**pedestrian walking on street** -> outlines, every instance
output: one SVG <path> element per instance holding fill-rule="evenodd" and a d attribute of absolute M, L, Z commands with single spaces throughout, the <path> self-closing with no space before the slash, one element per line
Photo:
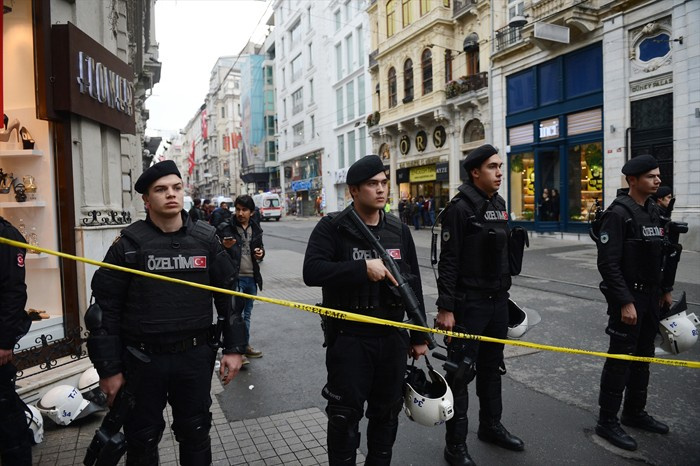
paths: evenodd
<path fill-rule="evenodd" d="M 511 275 L 519 273 L 519 262 L 513 271 L 509 265 L 511 255 L 522 260 L 524 229 L 512 235 L 507 222 L 508 216 L 505 201 L 498 193 L 503 177 L 501 157 L 493 146 L 486 144 L 472 151 L 462 164 L 470 179 L 458 188 L 458 193 L 442 214 L 441 251 L 438 266 L 437 328 L 506 339 L 509 321 L 508 304 Z M 476 392 L 479 399 L 478 439 L 515 451 L 524 450 L 524 441 L 509 432 L 501 423 L 502 408 L 501 375 L 504 371 L 503 344 L 489 343 L 453 338 L 448 345 L 448 359 L 463 370 L 448 372 L 446 377 L 454 396 L 454 417 L 446 422 L 444 457 L 450 465 L 474 465 L 468 452 L 466 441 L 468 426 L 468 384 L 476 377 Z"/>
<path fill-rule="evenodd" d="M 200 220 L 205 220 L 206 215 L 201 208 L 201 199 L 197 198 L 193 200 L 193 205 L 188 213 L 191 221 L 196 222 Z"/>
<path fill-rule="evenodd" d="M 25 280 L 25 249 L 0 243 L 0 461 L 3 465 L 32 466 L 32 435 L 27 416 L 28 409 L 15 390 L 16 368 L 12 362 L 15 345 L 28 331 L 31 325 L 31 319 L 25 311 L 27 296 Z M 0 215 L 0 236 L 16 241 L 26 243 L 25 239 L 16 228 Z"/>
<path fill-rule="evenodd" d="M 241 195 L 234 200 L 235 215 L 221 224 L 217 229 L 217 234 L 231 257 L 238 277 L 238 291 L 251 295 L 257 295 L 258 289 L 262 290 L 263 282 L 259 262 L 263 260 L 265 253 L 263 242 L 263 231 L 259 223 L 251 218 L 255 209 L 254 199 L 248 195 Z M 254 303 L 253 299 L 243 298 L 243 317 L 246 328 L 246 348 L 245 357 L 258 358 L 262 357 L 262 352 L 252 347 L 249 342 L 250 338 L 250 326 L 252 310 Z M 246 359 L 243 364 L 247 364 Z"/>
<path fill-rule="evenodd" d="M 100 388 L 106 393 L 110 406 L 125 382 L 134 396 L 133 410 L 124 423 L 128 465 L 158 465 L 158 445 L 165 427 L 163 412 L 167 402 L 171 405 L 174 420 L 172 429 L 179 444 L 180 463 L 184 465 L 209 465 L 212 459 L 209 431 L 212 423 L 210 390 L 212 374 L 218 349 L 212 342 L 221 340 L 212 327 L 212 298 L 216 305 L 223 337 L 223 354 L 219 373 L 224 384 L 229 383 L 240 369 L 245 348 L 245 325 L 240 314 L 233 313 L 231 296 L 100 267 L 92 279 L 92 289 L 96 304 L 87 311 L 85 321 L 91 323 L 88 341 L 89 355 L 100 376 Z M 151 165 L 136 181 L 135 190 L 141 194 L 149 212 L 145 221 L 138 221 L 123 230 L 107 252 L 104 262 L 230 290 L 235 282 L 235 271 L 230 258 L 217 239 L 214 228 L 204 221 L 192 222 L 183 209 L 183 183 L 176 165 L 170 160 Z M 150 359 L 150 363 L 140 362 L 124 348 L 138 349 Z"/>
<path fill-rule="evenodd" d="M 403 321 L 406 308 L 394 289 L 396 281 L 366 238 L 350 218 L 353 210 L 392 255 L 404 273 L 411 276 L 409 283 L 421 303 L 421 311 L 424 316 L 421 284 L 415 246 L 408 227 L 393 215 L 382 212 L 388 197 L 388 182 L 383 163 L 377 155 L 362 157 L 350 167 L 347 173 L 347 183 L 354 202 L 344 210 L 329 214 L 319 221 L 309 238 L 303 268 L 304 281 L 309 286 L 322 286 L 323 306 L 395 321 Z M 390 327 L 329 318 L 323 318 L 327 349 L 326 354 L 327 382 L 321 394 L 328 402 L 327 450 L 330 465 L 354 465 L 360 441 L 358 424 L 364 413 L 368 419 L 366 465 L 389 465 L 398 427 L 398 416 L 402 407 L 402 390 L 409 350 L 414 359 L 427 353 L 426 334 L 411 331 L 410 339 L 406 331 Z"/>
<path fill-rule="evenodd" d="M 667 226 L 662 218 L 663 212 L 650 197 L 657 192 L 661 182 L 657 159 L 650 155 L 641 155 L 631 159 L 621 168 L 630 189 L 618 192 L 618 196 L 603 214 L 597 233 L 598 269 L 603 280 L 600 287 L 608 303 L 607 312 L 609 316 L 606 331 L 610 338 L 608 353 L 652 357 L 655 353 L 654 340 L 659 327 L 660 306 L 671 306 L 672 301 L 671 292 L 676 268 L 663 266 L 665 261 L 664 232 Z M 618 412 L 622 404 L 621 422 L 626 426 L 661 434 L 669 433 L 669 427 L 646 412 L 647 392 L 650 374 L 649 363 L 608 358 L 605 363 L 601 374 L 599 404 L 599 419 L 595 429 L 597 434 L 616 446 L 628 450 L 636 450 L 637 442 L 619 425 Z"/>

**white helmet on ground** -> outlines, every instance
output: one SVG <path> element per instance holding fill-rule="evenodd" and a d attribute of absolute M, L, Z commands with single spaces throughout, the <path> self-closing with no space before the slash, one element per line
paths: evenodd
<path fill-rule="evenodd" d="M 686 314 L 687 307 L 685 291 L 683 292 L 680 299 L 663 314 L 659 324 L 659 332 L 661 335 L 661 342 L 660 347 L 665 351 L 672 354 L 678 354 L 688 350 L 698 341 L 698 329 L 700 329 L 700 320 L 694 313 Z"/>
<path fill-rule="evenodd" d="M 99 384 L 100 377 L 93 365 L 85 371 L 81 376 L 78 383 L 78 389 L 86 400 L 90 401 L 103 408 L 106 408 L 107 404 L 107 398 L 105 393 L 100 389 Z"/>
<path fill-rule="evenodd" d="M 77 388 L 69 385 L 60 385 L 53 388 L 46 393 L 37 404 L 37 407 L 40 412 L 59 425 L 68 425 L 73 421 L 84 417 L 101 409 L 96 405 L 87 400 L 85 400 Z"/>
<path fill-rule="evenodd" d="M 508 330 L 507 332 L 508 338 L 514 339 L 518 339 L 526 333 L 528 329 L 528 314 L 519 306 L 512 299 L 508 299 L 508 307 L 509 317 Z"/>
<path fill-rule="evenodd" d="M 43 421 L 43 417 L 39 411 L 35 406 L 31 405 L 27 405 L 28 411 L 26 411 L 27 420 L 29 424 L 29 427 L 32 432 L 33 440 L 34 444 L 38 444 L 42 442 L 44 437 Z"/>
<path fill-rule="evenodd" d="M 413 421 L 425 426 L 432 426 L 441 425 L 454 416 L 453 406 L 454 402 L 452 391 L 442 375 L 434 370 L 426 356 L 425 360 L 429 370 L 430 381 L 428 381 L 423 370 L 415 367 L 413 364 L 407 368 L 407 374 L 404 386 L 404 409 L 407 416 Z"/>

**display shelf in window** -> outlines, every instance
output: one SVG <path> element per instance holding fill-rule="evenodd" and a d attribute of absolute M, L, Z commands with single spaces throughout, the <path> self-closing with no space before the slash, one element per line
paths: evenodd
<path fill-rule="evenodd" d="M 41 157 L 44 155 L 42 150 L 0 150 L 0 158 L 14 158 L 37 157 Z"/>
<path fill-rule="evenodd" d="M 46 202 L 38 200 L 36 201 L 32 201 L 18 202 L 14 201 L 4 202 L 0 202 L 0 208 L 42 208 L 46 206 Z"/>

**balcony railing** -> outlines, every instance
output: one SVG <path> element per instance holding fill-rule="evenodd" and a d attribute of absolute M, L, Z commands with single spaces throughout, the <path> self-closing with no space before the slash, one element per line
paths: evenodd
<path fill-rule="evenodd" d="M 473 7 L 477 4 L 478 0 L 453 0 L 453 19 L 457 19 L 467 12 Z"/>
<path fill-rule="evenodd" d="M 501 51 L 521 41 L 522 37 L 521 28 L 517 27 L 506 26 L 496 31 L 496 50 Z"/>
<path fill-rule="evenodd" d="M 446 97 L 449 99 L 469 92 L 473 92 L 483 88 L 488 87 L 488 72 L 483 72 L 468 76 L 464 76 L 454 81 L 450 81 L 446 86 Z"/>

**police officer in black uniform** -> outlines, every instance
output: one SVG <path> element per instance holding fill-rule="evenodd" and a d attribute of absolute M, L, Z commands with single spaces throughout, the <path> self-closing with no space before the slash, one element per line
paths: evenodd
<path fill-rule="evenodd" d="M 509 265 L 511 232 L 508 225 L 508 216 L 504 199 L 498 193 L 502 179 L 502 160 L 494 146 L 486 144 L 472 151 L 462 164 L 470 179 L 458 188 L 459 192 L 451 202 L 442 216 L 441 251 L 438 267 L 438 306 L 437 328 L 506 339 L 508 327 L 508 291 L 511 285 L 511 270 Z M 448 373 L 446 378 L 454 394 L 454 417 L 446 423 L 446 445 L 443 455 L 450 465 L 474 465 L 466 447 L 468 396 L 467 384 L 476 376 L 476 391 L 480 401 L 478 439 L 515 451 L 524 450 L 524 441 L 508 432 L 502 424 L 501 372 L 503 367 L 503 344 L 452 339 L 448 346 L 448 359 L 457 365 L 466 364 L 465 370 Z"/>
<path fill-rule="evenodd" d="M 100 386 L 111 404 L 119 390 L 131 377 L 139 383 L 129 390 L 134 392 L 135 406 L 124 425 L 127 444 L 127 465 L 154 465 L 158 463 L 158 447 L 164 428 L 163 410 L 167 402 L 171 404 L 174 420 L 172 428 L 179 443 L 180 461 L 182 465 L 206 465 L 211 463 L 210 429 L 211 425 L 211 380 L 217 349 L 212 343 L 213 298 L 222 321 L 224 346 L 220 374 L 225 385 L 239 372 L 245 347 L 245 326 L 240 315 L 233 310 L 230 296 L 200 289 L 100 267 L 93 277 L 92 290 L 102 315 L 101 329 L 92 329 L 88 343 L 89 355 L 100 376 Z M 148 214 L 146 220 L 136 222 L 123 230 L 106 254 L 105 262 L 175 278 L 230 289 L 235 281 L 235 274 L 230 257 L 223 249 L 213 227 L 202 221 L 194 223 L 183 209 L 183 182 L 174 162 L 165 160 L 147 169 L 136 182 L 135 189 L 142 194 Z M 139 363 L 125 347 L 135 347 L 150 357 L 150 364 Z M 86 317 L 86 323 L 95 319 Z"/>
<path fill-rule="evenodd" d="M 322 218 L 313 231 L 308 242 L 303 269 L 304 281 L 309 286 L 322 286 L 323 306 L 395 321 L 402 321 L 406 310 L 399 296 L 392 288 L 398 284 L 378 255 L 348 217 L 352 208 L 396 261 L 420 301 L 423 315 L 422 290 L 415 247 L 409 229 L 396 217 L 382 211 L 388 199 L 387 179 L 381 159 L 374 154 L 360 159 L 348 169 L 346 180 L 354 202 L 343 211 L 332 213 Z M 326 361 L 328 376 L 322 395 L 328 402 L 326 410 L 328 415 L 327 446 L 330 465 L 354 465 L 360 441 L 358 425 L 367 401 L 367 465 L 389 465 L 398 426 L 398 415 L 402 406 L 402 389 L 408 353 L 417 358 L 427 353 L 426 336 L 419 332 L 411 332 L 410 339 L 406 331 L 387 326 L 375 325 L 336 319 L 326 319 L 325 328 L 327 346 Z"/>
<path fill-rule="evenodd" d="M 25 310 L 27 298 L 25 279 L 25 249 L 0 243 L 0 458 L 3 465 L 31 466 L 32 462 L 31 448 L 32 436 L 26 412 L 27 407 L 15 391 L 16 367 L 12 364 L 13 352 L 16 344 L 28 331 L 31 325 L 31 321 Z M 6 220 L 0 216 L 0 236 L 26 244 L 25 238 Z"/>
<path fill-rule="evenodd" d="M 609 320 L 606 332 L 610 337 L 609 353 L 653 357 L 655 350 L 654 340 L 658 327 L 660 305 L 671 305 L 671 292 L 673 282 L 669 279 L 670 269 L 664 270 L 664 226 L 661 210 L 650 197 L 660 186 L 660 173 L 656 159 L 650 155 L 640 155 L 629 160 L 622 168 L 630 190 L 620 190 L 619 195 L 602 216 L 597 242 L 598 252 L 598 268 L 603 280 L 600 287 L 607 300 Z M 607 358 L 602 373 L 599 400 L 600 411 L 595 433 L 621 448 L 634 451 L 637 447 L 636 441 L 621 428 L 617 415 L 625 394 L 621 420 L 624 425 L 662 434 L 669 432 L 669 427 L 645 412 L 649 376 L 649 363 L 635 362 Z"/>

